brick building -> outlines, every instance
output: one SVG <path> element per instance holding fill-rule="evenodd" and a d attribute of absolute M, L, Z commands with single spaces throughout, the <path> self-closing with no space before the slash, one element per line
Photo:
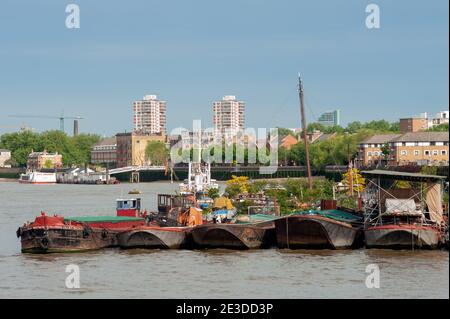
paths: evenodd
<path fill-rule="evenodd" d="M 449 159 L 449 137 L 448 132 L 412 132 L 403 134 L 391 134 L 375 135 L 361 142 L 360 141 L 357 160 L 358 166 L 376 166 L 380 164 L 399 165 L 448 165 Z M 387 146 L 389 153 L 388 157 L 385 159 L 382 153 L 383 144 Z"/>
<path fill-rule="evenodd" d="M 424 131 L 428 129 L 428 118 L 424 117 L 419 117 L 417 118 L 404 118 L 400 119 L 400 132 L 404 134 L 404 133 L 415 132 Z"/>
<path fill-rule="evenodd" d="M 402 135 L 400 134 L 381 134 L 372 136 L 360 142 L 357 160 L 359 166 L 376 166 L 383 163 L 383 159 L 386 164 L 386 160 L 383 155 L 382 150 L 384 145 L 388 146 L 390 141 Z"/>
<path fill-rule="evenodd" d="M 420 165 L 448 165 L 449 159 L 449 136 L 448 132 L 416 132 L 412 133 L 406 133 L 390 141 L 390 147 L 391 149 L 389 163 L 393 165 L 405 165 L 413 163 Z"/>
<path fill-rule="evenodd" d="M 45 150 L 41 152 L 31 152 L 28 157 L 27 162 L 27 168 L 31 170 L 39 170 L 45 168 L 49 169 L 58 168 L 62 168 L 63 165 L 62 160 L 62 155 L 57 153 L 49 153 Z"/>
<path fill-rule="evenodd" d="M 0 149 L 0 167 L 11 167 L 11 166 L 8 162 L 11 158 L 11 151 L 9 150 L 4 149 Z"/>
<path fill-rule="evenodd" d="M 116 166 L 117 162 L 117 147 L 116 136 L 113 137 L 105 138 L 93 146 L 91 153 L 91 163 L 96 164 L 107 165 L 108 167 L 112 167 Z"/>
<path fill-rule="evenodd" d="M 117 167 L 136 166 L 140 166 L 149 164 L 146 158 L 145 152 L 147 145 L 150 141 L 159 141 L 165 143 L 167 137 L 163 134 L 158 134 L 140 135 L 136 133 L 120 133 L 116 134 L 117 150 L 116 148 L 117 156 Z"/>

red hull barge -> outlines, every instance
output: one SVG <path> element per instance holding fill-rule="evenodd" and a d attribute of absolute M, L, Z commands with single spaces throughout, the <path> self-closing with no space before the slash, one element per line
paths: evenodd
<path fill-rule="evenodd" d="M 21 237 L 21 251 L 24 253 L 53 253 L 76 252 L 85 251 L 118 246 L 118 242 L 117 235 L 122 232 L 136 228 L 145 225 L 145 214 L 140 214 L 140 200 L 133 199 L 131 200 L 118 200 L 117 216 L 70 217 L 66 218 L 57 215 L 53 216 L 47 216 L 43 211 L 32 223 L 28 223 L 21 227 L 17 231 L 17 237 Z"/>
<path fill-rule="evenodd" d="M 90 218 L 83 218 L 65 219 L 61 216 L 47 216 L 44 214 L 36 218 L 34 222 L 19 228 L 16 235 L 21 238 L 21 251 L 24 253 L 44 253 L 67 252 L 76 252 L 99 249 L 109 247 L 114 247 L 118 245 L 117 236 L 118 233 L 143 225 L 146 221 L 142 218 L 122 217 L 113 216 L 109 217 L 105 216 L 103 221 L 98 216 L 96 221 L 88 222 Z M 88 219 L 87 221 L 81 221 L 84 219 Z"/>

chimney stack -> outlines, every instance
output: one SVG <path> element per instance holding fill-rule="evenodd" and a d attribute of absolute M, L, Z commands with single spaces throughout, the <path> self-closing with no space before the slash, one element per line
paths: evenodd
<path fill-rule="evenodd" d="M 78 119 L 75 119 L 74 121 L 73 132 L 73 136 L 77 136 L 79 132 L 79 123 Z"/>

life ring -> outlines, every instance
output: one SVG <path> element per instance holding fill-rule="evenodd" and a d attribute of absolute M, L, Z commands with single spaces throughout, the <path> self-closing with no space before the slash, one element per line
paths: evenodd
<path fill-rule="evenodd" d="M 40 242 L 40 245 L 42 249 L 47 250 L 49 247 L 49 241 L 48 237 L 43 237 Z"/>

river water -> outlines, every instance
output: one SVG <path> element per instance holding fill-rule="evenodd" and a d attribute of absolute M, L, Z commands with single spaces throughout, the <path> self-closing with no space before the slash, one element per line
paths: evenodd
<path fill-rule="evenodd" d="M 156 209 L 156 194 L 169 193 L 176 189 L 176 184 L 161 182 L 137 184 L 103 185 L 26 185 L 13 182 L 0 182 L 0 298 L 449 298 L 449 251 L 399 251 L 358 249 L 342 251 L 322 250 L 318 251 L 306 250 L 293 251 L 273 249 L 248 251 L 210 250 L 131 250 L 109 249 L 87 253 L 36 255 L 20 254 L 20 243 L 15 234 L 16 229 L 26 221 L 31 221 L 43 210 L 50 214 L 58 213 L 67 216 L 98 215 L 110 215 L 115 213 L 115 198 L 126 197 L 129 190 L 137 188 L 142 191 L 143 207 L 152 210 Z M 77 264 L 80 270 L 80 289 L 66 289 L 66 267 L 70 264 Z M 366 267 L 370 264 L 377 264 L 380 270 L 380 288 L 366 288 Z"/>

